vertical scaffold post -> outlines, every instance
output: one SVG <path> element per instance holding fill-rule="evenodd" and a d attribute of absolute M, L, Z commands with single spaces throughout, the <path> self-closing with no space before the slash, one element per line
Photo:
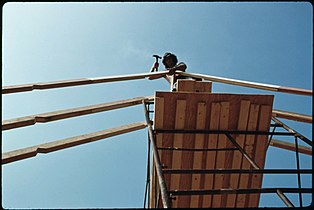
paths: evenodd
<path fill-rule="evenodd" d="M 298 180 L 298 186 L 300 190 L 301 188 L 301 182 L 300 167 L 299 157 L 298 146 L 298 138 L 299 137 L 295 136 L 295 140 L 296 152 L 296 161 L 298 173 L 297 172 Z M 303 207 L 302 196 L 301 192 L 299 192 L 299 195 L 300 207 Z"/>
<path fill-rule="evenodd" d="M 148 149 L 147 153 L 148 151 L 147 157 L 148 155 L 147 160 L 147 173 L 146 182 L 144 198 L 144 203 L 143 207 L 145 210 L 146 206 L 146 199 L 149 206 L 150 200 L 150 196 L 149 198 L 150 192 L 150 141 L 148 141 Z M 151 111 L 149 111 L 150 109 L 149 104 L 147 104 L 147 107 L 148 113 Z M 149 136 L 148 137 L 149 139 Z"/>
<path fill-rule="evenodd" d="M 171 208 L 170 201 L 166 185 L 162 172 L 162 168 L 159 156 L 153 133 L 151 122 L 150 122 L 148 110 L 147 110 L 145 101 L 143 100 L 144 109 L 145 115 L 146 120 L 149 134 L 149 139 L 151 143 L 153 152 L 154 159 L 156 167 L 157 175 L 160 188 L 162 201 L 164 208 Z"/>

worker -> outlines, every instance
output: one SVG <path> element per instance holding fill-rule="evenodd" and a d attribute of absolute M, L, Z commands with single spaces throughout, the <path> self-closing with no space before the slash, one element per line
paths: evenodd
<path fill-rule="evenodd" d="M 179 62 L 178 64 L 178 60 L 176 55 L 169 52 L 166 52 L 163 57 L 162 62 L 166 69 L 164 70 L 169 71 L 169 75 L 167 74 L 166 76 L 154 75 L 149 76 L 148 79 L 152 80 L 153 79 L 157 79 L 163 77 L 171 84 L 171 89 L 172 91 L 176 91 L 176 84 L 178 79 L 188 79 L 189 77 L 178 75 L 180 74 L 175 74 L 175 71 L 178 70 L 185 72 L 185 71 L 187 67 L 185 63 L 183 62 Z M 158 67 L 158 62 L 155 62 L 150 71 L 150 72 L 154 72 Z"/>

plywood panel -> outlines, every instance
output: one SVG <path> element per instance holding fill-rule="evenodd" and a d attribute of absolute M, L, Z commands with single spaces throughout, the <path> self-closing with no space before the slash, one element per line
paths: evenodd
<path fill-rule="evenodd" d="M 185 92 L 156 92 L 156 98 L 163 98 L 164 104 L 163 119 L 158 119 L 164 122 L 160 128 L 155 121 L 155 128 L 166 129 L 183 128 L 181 129 L 240 130 L 269 130 L 273 96 L 269 95 L 223 94 L 193 93 Z M 242 155 L 239 151 L 209 151 L 203 152 L 160 150 L 162 157 L 162 162 L 169 169 L 199 169 L 232 168 L 236 169 L 243 168 L 252 168 L 249 163 Z M 178 190 L 203 189 L 215 189 L 230 188 L 235 189 L 241 187 L 246 188 L 254 186 L 261 186 L 261 176 L 253 176 L 250 174 L 201 174 L 192 174 L 170 175 L 165 174 L 165 178 L 166 184 Z M 259 196 L 257 193 L 254 198 L 250 195 L 246 196 L 228 194 L 227 195 L 177 196 L 177 200 L 173 200 L 173 207 L 187 208 L 190 207 L 203 207 L 207 208 L 214 207 L 219 207 L 254 206 L 258 205 Z M 229 148 L 234 146 L 224 134 L 175 134 L 164 133 L 162 139 L 162 147 L 201 148 L 215 149 L 216 148 Z M 261 143 L 257 143 L 257 139 L 262 138 L 255 135 L 232 135 L 237 142 L 258 165 L 263 167 L 265 159 L 265 152 L 260 152 L 265 149 L 266 145 Z M 161 113 L 155 109 L 155 116 Z"/>

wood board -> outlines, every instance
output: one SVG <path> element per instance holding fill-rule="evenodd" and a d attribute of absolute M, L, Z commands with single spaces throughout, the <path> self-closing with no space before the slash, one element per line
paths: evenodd
<path fill-rule="evenodd" d="M 263 131 L 269 131 L 272 111 L 273 99 L 274 95 L 232 94 L 219 94 L 176 92 L 156 92 L 155 99 L 155 108 L 154 129 L 182 129 L 195 130 L 199 129 L 220 130 Z M 158 150 L 161 157 L 161 163 L 168 169 L 250 169 L 254 167 L 243 156 L 238 150 L 198 151 L 190 151 Z M 168 190 L 199 190 L 253 188 L 260 188 L 262 184 L 262 174 L 164 174 L 165 179 Z M 214 195 L 206 195 L 176 196 L 176 199 L 172 200 L 172 207 L 187 208 L 195 208 L 258 207 L 260 194 L 216 194 Z M 157 146 L 166 147 L 191 148 L 201 149 L 204 148 L 212 149 L 235 148 L 232 142 L 223 134 L 204 134 L 178 133 L 174 134 L 168 133 L 156 133 Z M 267 135 L 257 135 L 233 134 L 231 135 L 250 157 L 260 168 L 264 168 L 267 140 Z M 151 197 L 152 201 L 156 202 L 158 200 Z M 156 179 L 155 175 L 152 173 L 152 179 Z M 162 207 L 160 199 L 158 207 Z M 158 102 L 162 100 L 162 105 Z M 151 207 L 156 204 L 151 203 Z"/>

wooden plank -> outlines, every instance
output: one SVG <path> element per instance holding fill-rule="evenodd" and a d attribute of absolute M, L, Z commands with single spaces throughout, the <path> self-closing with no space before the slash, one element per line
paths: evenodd
<path fill-rule="evenodd" d="M 241 102 L 237 128 L 239 130 L 245 130 L 247 129 L 248 117 L 249 115 L 250 101 L 246 100 L 242 100 Z M 242 155 L 239 151 L 235 151 L 234 154 L 232 162 L 232 169 L 240 169 L 241 165 Z M 230 188 L 235 190 L 238 186 L 239 178 L 240 174 L 231 174 L 230 177 Z M 227 199 L 226 207 L 229 208 L 234 208 L 236 203 L 236 194 L 228 194 L 226 201 Z M 244 149 L 244 145 L 245 135 L 237 135 L 235 139 L 238 144 Z"/>
<path fill-rule="evenodd" d="M 140 123 L 135 123 L 127 125 L 109 129 L 87 134 L 82 135 L 61 140 L 51 142 L 30 147 L 9 152 L 2 154 L 2 164 L 5 164 L 24 159 L 36 156 L 39 153 L 48 153 L 76 146 L 87 143 L 93 142 L 102 139 L 130 132 L 145 128 L 147 126 L 145 122 L 138 122 Z"/>
<path fill-rule="evenodd" d="M 177 100 L 176 105 L 176 111 L 175 116 L 176 114 L 175 123 L 175 129 L 184 129 L 185 122 L 186 108 L 186 100 Z M 172 169 L 181 169 L 182 151 L 173 151 L 172 162 Z M 171 177 L 170 190 L 179 190 L 180 188 L 180 181 L 181 175 L 179 174 L 172 174 Z M 174 137 L 173 147 L 183 148 L 183 143 L 184 135 L 182 134 L 175 134 Z M 175 208 L 177 207 L 179 198 L 172 201 L 172 207 Z"/>
<path fill-rule="evenodd" d="M 298 88 L 294 88 L 281 86 L 263 83 L 252 82 L 248 81 L 232 79 L 228 78 L 212 76 L 208 75 L 199 74 L 184 72 L 180 71 L 176 71 L 176 73 L 183 76 L 187 76 L 202 79 L 208 80 L 214 82 L 218 82 L 228 84 L 253 88 L 265 90 L 280 92 L 294 94 L 312 96 L 314 91 L 305 89 Z"/>
<path fill-rule="evenodd" d="M 312 116 L 296 113 L 290 112 L 279 110 L 273 110 L 272 112 L 272 116 L 275 117 L 287 119 L 296 121 L 308 123 L 312 123 Z"/>
<path fill-rule="evenodd" d="M 257 128 L 257 124 L 259 109 L 259 105 L 255 104 L 251 104 L 250 109 L 250 111 L 248 123 L 248 131 L 255 131 Z M 253 159 L 253 146 L 255 138 L 255 135 L 246 135 L 246 138 L 244 148 L 245 152 Z M 250 175 L 248 174 L 240 174 L 239 184 L 239 188 L 244 189 L 248 188 L 249 181 Z M 238 194 L 237 197 L 236 207 L 239 208 L 244 208 L 246 204 L 246 194 Z M 250 163 L 244 158 L 242 158 L 242 164 L 241 168 L 244 169 L 250 169 L 251 167 Z"/>
<path fill-rule="evenodd" d="M 101 112 L 116 109 L 142 104 L 142 101 L 151 99 L 153 97 L 137 97 L 135 98 L 128 99 L 112 102 L 99 104 L 70 109 L 61 110 L 57 111 L 39 114 L 32 115 L 19 118 L 16 118 L 2 121 L 2 130 L 6 130 L 32 125 L 36 123 L 44 123 L 64 119 L 74 117 Z"/>
<path fill-rule="evenodd" d="M 294 88 L 290 87 L 280 86 L 277 91 L 280 92 L 294 94 L 302 95 L 313 96 L 313 92 L 312 90 L 308 90 L 299 88 Z"/>
<path fill-rule="evenodd" d="M 267 140 L 268 140 L 267 136 L 263 135 L 257 135 L 255 145 L 253 153 L 255 154 L 255 158 L 254 159 L 256 164 L 262 169 L 264 168 L 265 161 L 266 155 Z M 258 131 L 269 131 L 271 119 L 272 111 L 272 107 L 268 105 L 261 105 L 258 122 Z M 252 179 L 250 184 L 249 182 L 249 188 L 261 188 L 262 182 L 263 174 L 253 174 L 251 175 Z M 258 207 L 259 202 L 260 194 L 249 194 L 251 195 L 247 195 L 248 203 L 248 207 Z"/>
<path fill-rule="evenodd" d="M 165 98 L 159 97 L 155 97 L 154 106 L 154 113 L 158 113 L 159 114 L 154 114 L 154 128 L 161 128 L 163 127 L 164 99 Z M 156 198 L 159 191 L 160 190 L 159 185 L 156 179 L 157 179 L 156 174 L 157 176 L 156 170 L 153 170 L 153 173 L 151 177 L 151 183 L 150 198 L 150 202 L 149 207 L 151 208 L 155 208 L 156 206 L 157 201 Z M 156 139 L 155 137 L 157 147 L 161 147 L 162 146 L 162 142 L 163 134 L 156 134 Z M 153 157 L 153 161 L 152 168 L 155 169 L 155 165 L 154 156 Z M 162 154 L 162 152 L 158 152 L 160 160 L 161 160 Z"/>
<path fill-rule="evenodd" d="M 164 111 L 163 116 L 164 114 L 163 121 L 163 128 L 168 129 L 174 129 L 175 124 L 176 102 L 177 99 L 171 95 L 170 94 L 170 98 L 166 97 L 164 97 Z M 173 151 L 162 150 L 162 157 L 161 159 L 163 164 L 165 168 L 172 168 L 172 161 Z M 162 143 L 162 147 L 173 147 L 173 144 L 174 134 L 166 133 L 164 135 L 163 133 Z M 171 174 L 164 174 L 165 181 L 167 186 L 167 189 L 170 189 L 171 178 Z"/>
<path fill-rule="evenodd" d="M 182 92 L 194 92 L 211 93 L 212 91 L 212 82 L 207 82 L 199 81 L 184 79 L 178 79 L 177 84 L 177 91 Z"/>
<path fill-rule="evenodd" d="M 229 114 L 229 102 L 221 102 L 221 108 L 219 124 L 219 129 L 222 130 L 228 130 Z M 226 151 L 220 151 L 218 153 L 217 151 L 216 164 L 216 168 L 225 168 Z M 222 189 L 223 187 L 223 183 L 225 176 L 225 174 L 215 174 L 214 177 L 215 182 L 214 183 L 214 189 Z M 212 209 L 213 208 L 224 207 L 223 204 L 222 195 L 213 195 Z M 218 137 L 218 143 L 217 148 L 226 148 L 227 144 L 227 137 L 223 134 L 219 134 Z"/>
<path fill-rule="evenodd" d="M 197 105 L 197 114 L 196 129 L 205 129 L 206 123 L 206 103 L 200 101 Z M 206 154 L 203 152 L 195 152 L 194 154 L 193 165 L 193 169 L 202 169 L 203 156 Z M 195 137 L 195 149 L 203 149 L 204 147 L 204 141 L 205 135 L 203 134 L 196 134 Z M 201 174 L 193 174 L 192 177 L 192 190 L 196 189 L 201 189 Z M 201 207 L 200 204 L 200 196 L 196 195 L 192 195 L 191 198 L 190 208 L 197 208 Z"/>
<path fill-rule="evenodd" d="M 160 77 L 164 76 L 170 72 L 168 71 L 159 71 L 161 72 L 146 73 L 136 74 L 122 75 L 114 76 L 110 76 L 94 78 L 85 78 L 69 80 L 56 81 L 48 82 L 34 83 L 28 84 L 16 85 L 6 86 L 2 87 L 2 94 L 5 94 L 21 92 L 36 90 L 36 89 L 41 90 L 46 89 L 59 88 L 75 86 L 93 84 L 110 82 L 123 81 L 129 80 L 144 79 L 147 77 L 152 76 L 160 76 Z"/>
<path fill-rule="evenodd" d="M 167 128 L 173 129 L 174 128 L 175 116 L 173 113 L 175 113 L 175 109 L 174 102 L 168 99 L 167 96 L 159 96 L 156 93 L 155 98 L 155 111 L 154 116 L 155 118 L 154 129 L 158 129 Z M 172 147 L 173 145 L 173 134 L 165 134 L 157 133 L 156 136 L 157 143 L 157 147 Z M 166 168 L 171 168 L 172 164 L 172 151 L 159 151 L 160 161 L 161 159 L 161 164 Z M 171 178 L 171 174 L 164 174 L 164 178 L 166 183 L 167 189 L 170 189 Z M 162 207 L 161 197 L 158 202 L 159 206 L 157 207 L 162 208 Z M 156 187 L 158 187 L 157 192 L 159 191 L 159 186 Z"/>
<path fill-rule="evenodd" d="M 197 104 L 198 98 L 194 97 L 193 98 L 194 93 L 187 95 L 187 105 L 186 110 L 187 110 L 185 118 L 185 129 L 195 129 L 196 123 Z M 193 163 L 194 153 L 191 151 L 185 151 L 184 154 L 181 159 L 181 168 L 184 169 L 189 169 L 193 168 Z M 182 174 L 180 180 L 180 187 L 182 190 L 186 190 L 191 189 L 191 184 L 192 174 Z M 184 134 L 183 147 L 184 148 L 194 148 L 195 142 L 195 134 Z M 181 208 L 188 208 L 190 205 L 190 201 L 191 197 L 189 196 L 179 196 L 178 199 L 178 207 Z"/>
<path fill-rule="evenodd" d="M 7 94 L 11 93 L 20 92 L 32 91 L 33 89 L 33 84 L 25 84 L 23 85 L 16 85 L 6 86 L 2 87 L 2 94 Z"/>
<path fill-rule="evenodd" d="M 210 125 L 209 129 L 214 130 L 218 130 L 219 127 L 220 111 L 221 108 L 219 103 L 212 103 L 211 106 Z M 205 169 L 215 169 L 216 159 L 216 153 L 218 152 L 207 152 Z M 213 189 L 214 181 L 214 175 L 210 174 L 206 174 L 204 178 L 204 189 Z M 207 148 L 217 148 L 218 144 L 218 135 L 216 134 L 212 134 L 208 135 L 208 144 Z M 204 195 L 203 198 L 202 203 L 202 207 L 205 208 L 210 208 L 212 205 L 212 195 Z"/>
<path fill-rule="evenodd" d="M 290 150 L 296 152 L 296 145 L 291 143 L 278 140 L 274 139 L 272 139 L 269 145 L 272 146 L 277 147 L 283 149 Z M 301 153 L 312 156 L 312 148 L 310 147 L 299 145 L 298 146 L 298 152 Z"/>
<path fill-rule="evenodd" d="M 7 130 L 22 127 L 33 125 L 36 123 L 36 116 L 32 115 L 33 116 L 18 117 L 20 118 L 11 119 L 2 121 L 2 130 Z"/>

